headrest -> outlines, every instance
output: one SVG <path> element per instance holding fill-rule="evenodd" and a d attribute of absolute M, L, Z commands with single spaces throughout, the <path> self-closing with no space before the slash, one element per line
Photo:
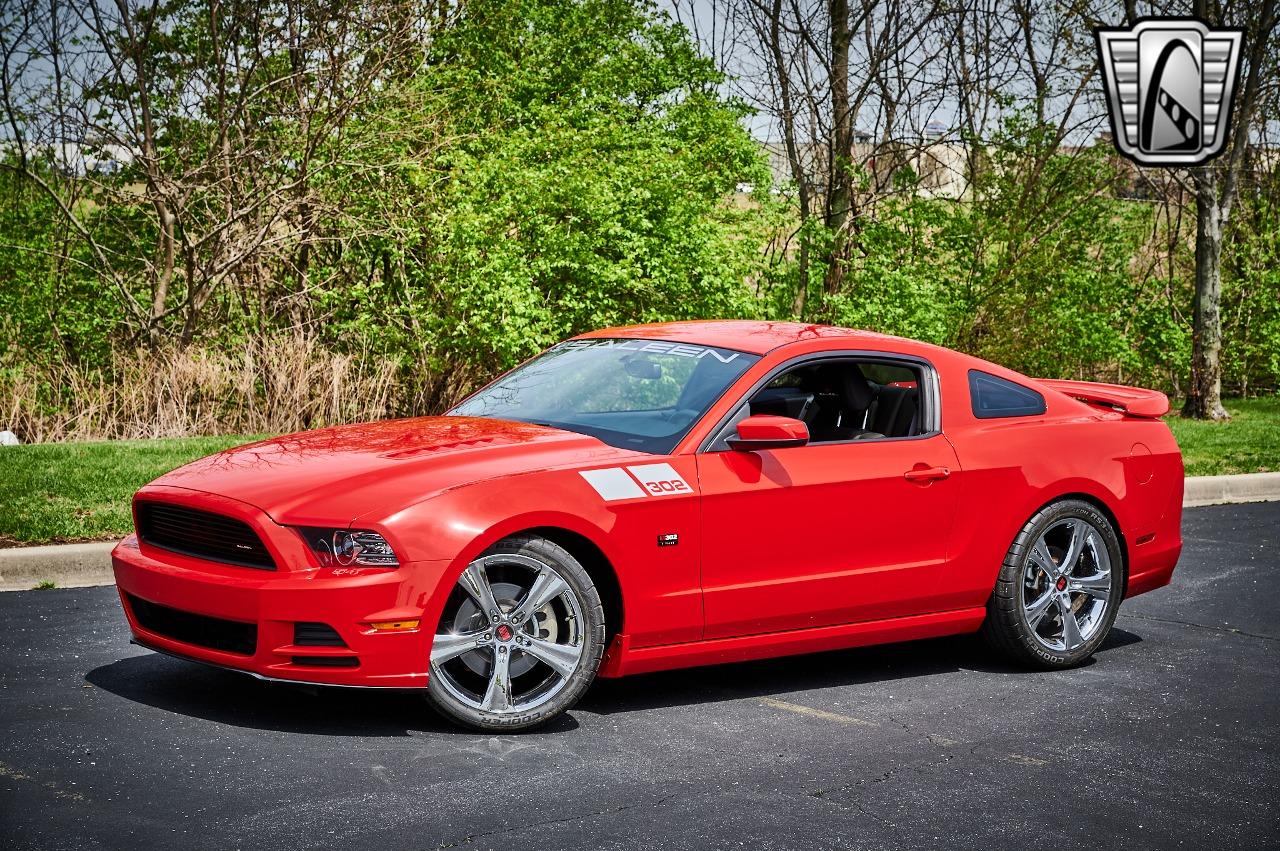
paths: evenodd
<path fill-rule="evenodd" d="M 823 364 L 821 374 L 821 383 L 831 391 L 838 394 L 843 405 L 850 410 L 864 410 L 870 407 L 874 399 L 874 391 L 856 363 L 841 363 Z"/>

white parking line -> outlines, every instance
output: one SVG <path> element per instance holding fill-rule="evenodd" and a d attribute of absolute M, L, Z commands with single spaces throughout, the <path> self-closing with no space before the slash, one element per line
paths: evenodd
<path fill-rule="evenodd" d="M 853 726 L 877 727 L 881 726 L 878 722 L 870 721 L 843 714 L 831 712 L 763 696 L 758 701 L 765 706 L 817 719 Z M 1027 766 L 1046 766 L 1048 761 L 1025 755 L 1014 753 L 995 753 L 995 758 Z M 963 744 L 956 740 L 936 734 L 929 734 L 925 737 L 930 743 L 940 747 L 947 748 Z"/>
<path fill-rule="evenodd" d="M 842 714 L 829 712 L 783 701 L 772 698 L 761 698 L 761 703 L 770 707 L 803 715 L 848 725 L 875 727 L 881 726 L 876 722 L 869 721 Z"/>

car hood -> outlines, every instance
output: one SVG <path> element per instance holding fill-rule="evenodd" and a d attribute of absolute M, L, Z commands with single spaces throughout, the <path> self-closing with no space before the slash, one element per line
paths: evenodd
<path fill-rule="evenodd" d="M 534 471 L 644 457 L 641 453 L 615 448 L 587 435 L 519 422 L 468 417 L 425 417 L 341 426 L 283 436 L 230 449 L 183 466 L 154 481 L 153 485 L 190 489 L 229 497 L 259 507 L 281 525 L 347 523 L 362 515 L 394 512 L 444 490 L 478 481 Z"/>

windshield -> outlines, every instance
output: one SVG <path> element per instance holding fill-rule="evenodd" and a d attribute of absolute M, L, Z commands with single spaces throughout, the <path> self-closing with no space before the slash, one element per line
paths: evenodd
<path fill-rule="evenodd" d="M 452 415 L 509 419 L 551 426 L 590 435 L 614 446 L 659 454 L 670 452 L 728 386 L 758 360 L 758 356 L 721 348 L 637 339 L 588 339 L 563 342 L 493 383 L 448 412 Z"/>

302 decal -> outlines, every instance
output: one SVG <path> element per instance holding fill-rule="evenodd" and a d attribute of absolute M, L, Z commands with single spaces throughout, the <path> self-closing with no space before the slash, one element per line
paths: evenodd
<path fill-rule="evenodd" d="M 683 480 L 662 480 L 658 481 L 652 481 L 645 483 L 645 487 L 654 495 L 662 495 L 665 493 L 671 493 L 686 492 L 690 490 L 687 485 Z"/>
<path fill-rule="evenodd" d="M 581 472 L 582 476 L 605 501 L 610 501 L 649 496 L 662 497 L 693 493 L 692 488 L 669 463 L 609 468 Z"/>

